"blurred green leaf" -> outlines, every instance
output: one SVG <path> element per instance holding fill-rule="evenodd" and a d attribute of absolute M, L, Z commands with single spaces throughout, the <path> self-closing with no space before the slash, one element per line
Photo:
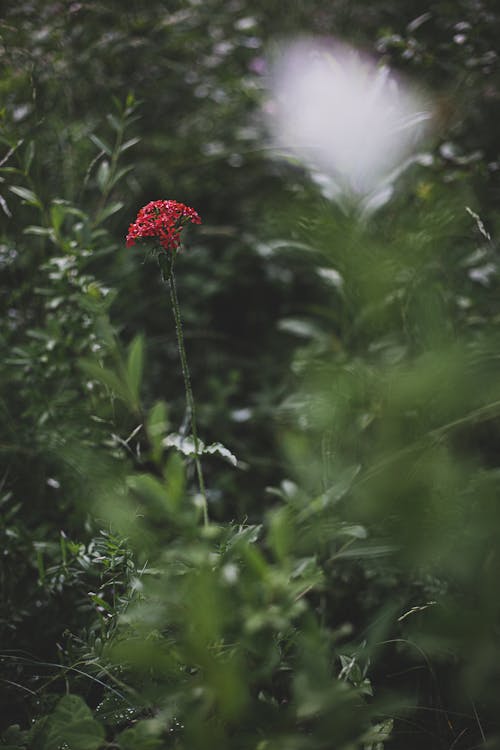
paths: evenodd
<path fill-rule="evenodd" d="M 102 745 L 105 735 L 104 728 L 94 719 L 91 711 L 84 701 L 77 695 L 66 695 L 59 702 L 48 723 L 45 740 L 43 744 L 43 750 L 53 750 L 66 745 L 72 750 L 96 750 Z"/>
<path fill-rule="evenodd" d="M 148 437 L 151 443 L 153 459 L 158 462 L 162 453 L 162 443 L 165 433 L 168 428 L 168 409 L 165 401 L 159 401 L 154 404 L 149 413 L 146 424 Z"/>
<path fill-rule="evenodd" d="M 103 193 L 108 186 L 110 175 L 110 165 L 108 160 L 102 160 L 97 171 L 97 183 L 101 191 Z"/>
<path fill-rule="evenodd" d="M 134 338 L 129 347 L 127 362 L 127 378 L 130 391 L 135 402 L 138 402 L 140 389 L 142 378 L 144 362 L 144 340 L 143 336 L 139 335 Z"/>
<path fill-rule="evenodd" d="M 22 198 L 24 203 L 40 208 L 43 206 L 42 205 L 39 199 L 33 191 L 27 188 L 20 186 L 9 186 L 9 190 L 13 193 Z"/>
<path fill-rule="evenodd" d="M 164 743 L 157 735 L 157 728 L 153 722 L 147 720 L 138 722 L 135 726 L 120 733 L 116 738 L 116 740 L 121 750 L 160 750 L 164 747 Z"/>
<path fill-rule="evenodd" d="M 24 170 L 27 175 L 30 170 L 35 154 L 35 141 L 30 141 L 27 147 L 24 157 Z"/>
<path fill-rule="evenodd" d="M 90 138 L 95 145 L 103 152 L 110 157 L 112 156 L 112 148 L 101 139 L 101 138 L 94 134 L 90 134 L 89 138 Z"/>
<path fill-rule="evenodd" d="M 100 365 L 96 362 L 91 360 L 80 360 L 80 366 L 87 375 L 101 383 L 111 390 L 113 394 L 128 403 L 133 403 L 133 397 L 130 391 L 128 383 L 121 380 L 114 371 Z"/>

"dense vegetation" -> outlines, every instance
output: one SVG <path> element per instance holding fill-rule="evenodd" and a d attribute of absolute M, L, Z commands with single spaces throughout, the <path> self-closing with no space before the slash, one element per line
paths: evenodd
<path fill-rule="evenodd" d="M 352 750 L 496 747 L 499 742 L 500 603 L 496 589 L 500 567 L 500 318 L 498 238 L 500 76 L 495 48 L 500 32 L 500 11 L 488 0 L 371 2 L 192 0 L 137 2 L 32 2 L 2 8 L 0 92 L 0 354 L 0 537 L 2 542 L 0 632 L 0 750 L 168 750 Z M 438 119 L 426 158 L 406 172 L 393 198 L 366 219 L 330 200 L 299 163 L 277 159 L 263 122 L 270 63 L 288 35 L 340 36 L 427 87 L 437 102 Z M 125 248 L 125 235 L 140 206 L 164 197 L 195 207 L 204 223 L 185 229 L 185 247 L 176 261 L 176 277 L 201 441 L 209 524 L 203 516 L 172 309 L 157 266 L 139 246 Z"/>

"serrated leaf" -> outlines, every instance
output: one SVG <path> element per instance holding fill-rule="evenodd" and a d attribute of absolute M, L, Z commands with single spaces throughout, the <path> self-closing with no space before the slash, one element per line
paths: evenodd
<path fill-rule="evenodd" d="M 236 456 L 223 445 L 218 442 L 217 443 L 213 443 L 205 447 L 202 452 L 210 454 L 217 454 L 226 460 L 234 466 L 237 466 L 238 462 Z"/>
<path fill-rule="evenodd" d="M 142 378 L 144 358 L 144 340 L 142 336 L 138 335 L 133 340 L 129 348 L 127 363 L 127 378 L 130 391 L 135 401 L 139 401 L 139 394 Z"/>
<path fill-rule="evenodd" d="M 95 720 L 90 709 L 80 697 L 75 695 L 66 695 L 58 703 L 55 710 L 49 719 L 45 740 L 43 744 L 43 750 L 54 750 L 66 745 L 72 750 L 97 750 L 103 743 L 105 735 L 103 726 Z"/>
<path fill-rule="evenodd" d="M 193 456 L 196 454 L 194 441 L 192 436 L 182 436 L 177 433 L 171 433 L 163 439 L 162 444 L 165 447 L 173 447 L 186 456 Z M 237 467 L 238 461 L 235 455 L 220 443 L 214 443 L 206 446 L 202 440 L 198 437 L 198 455 L 207 454 L 217 454 Z"/>
<path fill-rule="evenodd" d="M 176 433 L 171 433 L 163 439 L 162 444 L 165 447 L 173 447 L 186 456 L 191 456 L 195 455 L 195 449 L 194 442 L 192 437 L 184 437 Z M 198 439 L 198 448 L 199 452 L 202 452 L 204 446 L 201 440 Z"/>

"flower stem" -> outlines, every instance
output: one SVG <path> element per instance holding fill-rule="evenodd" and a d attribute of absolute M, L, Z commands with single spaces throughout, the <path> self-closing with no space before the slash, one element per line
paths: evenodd
<path fill-rule="evenodd" d="M 190 418 L 192 436 L 194 447 L 194 459 L 200 494 L 203 502 L 203 519 L 204 525 L 208 525 L 208 512 L 205 486 L 199 454 L 199 443 L 196 420 L 195 405 L 191 386 L 191 382 L 184 343 L 183 330 L 173 268 L 174 259 L 172 258 L 168 280 L 171 301 L 174 315 L 178 346 L 180 357 L 186 395 L 187 406 Z"/>

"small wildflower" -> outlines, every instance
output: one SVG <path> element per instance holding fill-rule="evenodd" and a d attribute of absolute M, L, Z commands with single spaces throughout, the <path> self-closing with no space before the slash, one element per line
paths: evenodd
<path fill-rule="evenodd" d="M 150 202 L 139 210 L 135 221 L 130 225 L 126 240 L 126 246 L 129 247 L 135 244 L 136 240 L 151 238 L 157 239 L 164 250 L 174 252 L 179 248 L 182 230 L 187 223 L 201 224 L 201 219 L 197 212 L 192 208 L 173 200 L 158 200 Z"/>
<path fill-rule="evenodd" d="M 155 240 L 154 253 L 161 271 L 163 281 L 168 284 L 174 317 L 181 365 L 186 394 L 187 409 L 191 424 L 191 435 L 199 492 L 194 499 L 195 505 L 202 510 L 204 526 L 209 524 L 206 494 L 200 458 L 200 454 L 203 450 L 203 444 L 198 437 L 196 421 L 195 407 L 185 347 L 179 303 L 177 295 L 174 271 L 174 261 L 181 242 L 181 233 L 187 223 L 201 224 L 201 218 L 193 208 L 173 200 L 157 200 L 150 202 L 140 209 L 134 222 L 130 225 L 126 239 L 127 248 L 134 245 L 137 240 L 150 239 Z"/>

